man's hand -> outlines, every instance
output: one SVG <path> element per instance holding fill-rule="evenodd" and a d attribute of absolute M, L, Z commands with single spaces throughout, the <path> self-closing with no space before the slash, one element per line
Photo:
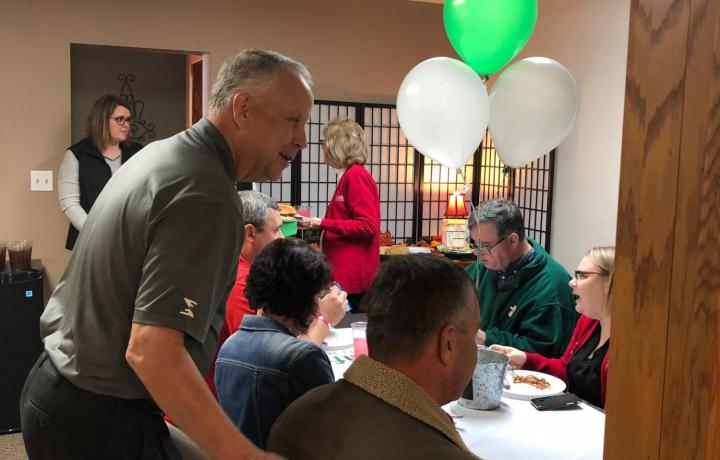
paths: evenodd
<path fill-rule="evenodd" d="M 480 329 L 479 329 L 476 335 L 476 344 L 480 345 L 484 345 L 486 340 L 486 335 L 484 331 Z"/>

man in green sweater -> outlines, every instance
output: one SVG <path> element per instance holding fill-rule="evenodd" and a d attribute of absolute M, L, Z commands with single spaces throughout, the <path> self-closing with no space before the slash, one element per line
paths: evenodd
<path fill-rule="evenodd" d="M 466 271 L 475 284 L 480 300 L 482 324 L 477 338 L 479 343 L 487 345 L 498 344 L 513 346 L 524 351 L 539 353 L 547 357 L 560 357 L 569 342 L 578 316 L 574 309 L 574 299 L 568 283 L 571 278 L 567 271 L 538 244 L 530 238 L 526 238 L 522 213 L 513 202 L 500 198 L 481 203 L 471 214 L 468 223 L 471 239 L 477 246 L 478 260 L 467 267 Z"/>

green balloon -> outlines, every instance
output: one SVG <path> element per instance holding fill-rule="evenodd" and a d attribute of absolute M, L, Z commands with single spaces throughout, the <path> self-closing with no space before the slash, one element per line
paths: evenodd
<path fill-rule="evenodd" d="M 444 0 L 444 24 L 449 40 L 456 51 L 465 62 L 481 75 L 491 75 L 500 69 L 519 53 L 531 36 L 537 19 L 537 0 Z"/>

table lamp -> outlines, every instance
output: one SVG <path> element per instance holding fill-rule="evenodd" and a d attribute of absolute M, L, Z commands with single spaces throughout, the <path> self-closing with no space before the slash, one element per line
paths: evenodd
<path fill-rule="evenodd" d="M 456 190 L 448 196 L 448 201 L 444 218 L 441 223 L 441 230 L 442 244 L 450 248 L 467 249 L 466 232 L 468 212 L 465 203 L 465 196 Z"/>

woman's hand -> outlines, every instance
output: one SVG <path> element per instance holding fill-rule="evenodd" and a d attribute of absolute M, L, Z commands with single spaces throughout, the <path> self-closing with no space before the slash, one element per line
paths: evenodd
<path fill-rule="evenodd" d="M 524 365 L 527 359 L 526 353 L 513 347 L 498 345 L 489 346 L 490 350 L 498 352 L 507 355 L 510 359 L 509 363 L 512 368 L 517 369 L 521 369 Z"/>
<path fill-rule="evenodd" d="M 331 325 L 335 326 L 343 319 L 346 313 L 347 297 L 347 293 L 339 290 L 338 286 L 334 285 L 328 293 L 319 300 L 318 305 L 318 313 L 324 317 Z"/>
<path fill-rule="evenodd" d="M 299 222 L 299 227 L 305 229 L 319 229 L 321 224 L 322 219 L 315 217 L 309 217 L 301 216 L 303 220 Z"/>

